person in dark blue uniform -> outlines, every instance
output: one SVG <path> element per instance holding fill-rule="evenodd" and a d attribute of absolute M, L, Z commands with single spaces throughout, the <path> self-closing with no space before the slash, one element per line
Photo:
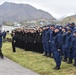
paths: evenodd
<path fill-rule="evenodd" d="M 66 38 L 65 44 L 65 48 L 64 59 L 68 60 L 67 59 L 68 57 L 69 61 L 66 62 L 69 64 L 73 63 L 72 62 L 72 55 L 71 57 L 72 51 L 70 47 L 71 43 L 71 41 L 73 36 L 72 35 L 72 29 L 70 27 L 67 31 L 67 33 L 65 35 L 65 40 Z"/>
<path fill-rule="evenodd" d="M 46 30 L 46 26 L 43 27 L 42 37 L 42 41 L 44 53 L 44 56 L 47 56 L 46 44 L 45 40 Z"/>
<path fill-rule="evenodd" d="M 70 28 L 70 24 L 69 22 L 66 26 L 65 24 L 65 28 L 68 30 Z"/>
<path fill-rule="evenodd" d="M 75 23 L 73 21 L 70 25 L 70 27 L 74 32 L 75 28 Z"/>
<path fill-rule="evenodd" d="M 65 47 L 66 37 L 65 35 L 67 30 L 66 28 L 62 28 L 62 54 L 64 58 L 63 61 L 66 62 L 67 60 Z"/>
<path fill-rule="evenodd" d="M 72 65 L 76 67 L 76 29 L 73 33 L 73 37 L 71 42 L 71 46 L 73 53 L 72 55 L 74 59 L 74 64 Z"/>
<path fill-rule="evenodd" d="M 46 48 L 47 52 L 47 56 L 50 57 L 51 55 L 50 42 L 50 37 L 51 29 L 49 27 L 47 30 L 46 28 L 45 40 Z"/>
<path fill-rule="evenodd" d="M 51 39 L 50 41 L 50 33 L 52 32 L 50 28 L 50 25 L 47 25 L 45 30 L 43 32 L 42 38 L 42 42 L 44 46 L 43 45 L 44 49 L 44 53 L 46 53 L 44 55 L 48 56 L 46 57 L 51 57 L 51 53 L 50 44 Z M 44 35 L 44 36 L 43 37 L 43 35 Z"/>
<path fill-rule="evenodd" d="M 56 27 L 55 30 L 55 34 L 54 41 L 52 41 L 52 50 L 55 62 L 56 62 L 56 67 L 53 69 L 58 70 L 60 69 L 61 61 L 61 34 L 59 32 L 59 27 Z"/>
<path fill-rule="evenodd" d="M 3 60 L 4 58 L 1 48 L 2 48 L 2 36 L 4 35 L 1 31 L 0 29 L 0 56 Z"/>
<path fill-rule="evenodd" d="M 50 56 L 49 57 L 53 58 L 52 47 L 51 48 L 52 42 L 54 39 L 54 34 L 53 36 L 54 32 L 54 28 L 55 30 L 54 25 L 51 25 L 50 28 L 49 37 L 50 35 L 49 40 L 50 38 L 49 43 L 50 45 L 49 50 Z"/>

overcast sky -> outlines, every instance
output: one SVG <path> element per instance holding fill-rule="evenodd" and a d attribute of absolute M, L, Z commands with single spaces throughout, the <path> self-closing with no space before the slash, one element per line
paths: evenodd
<path fill-rule="evenodd" d="M 10 2 L 20 3 L 29 4 L 39 9 L 40 9 L 44 10 L 48 12 L 56 18 L 60 18 L 64 16 L 67 16 L 72 15 L 76 13 L 76 0 L 0 0 L 0 4 L 1 4 L 7 1 Z"/>

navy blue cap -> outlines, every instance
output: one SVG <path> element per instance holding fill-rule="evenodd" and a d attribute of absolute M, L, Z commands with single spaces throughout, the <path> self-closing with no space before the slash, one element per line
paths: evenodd
<path fill-rule="evenodd" d="M 64 27 L 60 25 L 59 27 Z"/>
<path fill-rule="evenodd" d="M 50 26 L 55 27 L 55 25 L 53 24 Z"/>
<path fill-rule="evenodd" d="M 73 23 L 72 21 L 71 25 L 75 25 L 74 21 Z"/>
<path fill-rule="evenodd" d="M 51 25 L 52 24 L 48 24 L 47 27 L 50 27 Z"/>
<path fill-rule="evenodd" d="M 42 27 L 46 27 L 48 26 L 44 26 Z"/>
<path fill-rule="evenodd" d="M 70 28 L 68 29 L 66 30 L 68 31 L 72 31 L 72 29 Z"/>
<path fill-rule="evenodd" d="M 55 26 L 55 29 L 60 29 L 60 27 L 59 26 Z"/>
<path fill-rule="evenodd" d="M 74 30 L 73 33 L 76 33 L 76 30 Z"/>
<path fill-rule="evenodd" d="M 69 23 L 65 25 L 65 27 L 68 26 L 70 27 L 70 23 Z"/>
<path fill-rule="evenodd" d="M 66 25 L 70 25 L 70 23 L 69 23 Z"/>

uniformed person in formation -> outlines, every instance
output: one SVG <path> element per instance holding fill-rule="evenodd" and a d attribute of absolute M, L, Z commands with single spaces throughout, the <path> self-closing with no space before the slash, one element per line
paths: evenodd
<path fill-rule="evenodd" d="M 11 33 L 12 39 L 12 46 L 13 52 L 16 52 L 15 45 L 16 40 L 15 31 L 12 31 L 12 35 Z"/>
<path fill-rule="evenodd" d="M 56 27 L 54 31 L 55 32 L 55 36 L 53 41 L 52 42 L 52 46 L 51 44 L 52 48 L 52 52 L 54 57 L 54 59 L 56 63 L 56 65 L 54 69 L 57 70 L 61 69 L 60 68 L 61 62 L 61 36 L 59 27 Z"/>
<path fill-rule="evenodd" d="M 12 33 L 12 44 L 13 52 L 16 52 L 15 47 L 18 47 L 27 51 L 31 51 L 39 53 L 44 53 L 44 56 L 51 57 L 53 57 L 55 61 L 56 65 L 54 68 L 55 70 L 59 70 L 61 65 L 61 59 L 65 62 L 69 63 L 67 64 L 72 64 L 72 60 L 74 59 L 75 60 L 74 63 L 75 68 L 76 66 L 76 60 L 75 53 L 76 53 L 75 49 L 76 49 L 75 47 L 76 43 L 75 44 L 76 36 L 76 30 L 75 23 L 72 22 L 71 24 L 69 23 L 63 27 L 62 26 L 48 25 L 47 25 L 43 27 L 41 27 L 37 29 L 16 29 L 15 32 Z M 63 55 L 63 59 L 62 57 Z"/>

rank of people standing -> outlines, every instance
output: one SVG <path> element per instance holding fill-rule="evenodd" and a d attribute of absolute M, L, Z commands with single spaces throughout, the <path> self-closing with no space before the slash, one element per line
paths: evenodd
<path fill-rule="evenodd" d="M 16 52 L 15 47 L 18 47 L 23 49 L 27 51 L 31 51 L 41 53 L 45 54 L 43 55 L 51 58 L 54 58 L 56 65 L 54 68 L 55 70 L 59 70 L 61 65 L 61 60 L 69 64 L 72 64 L 73 62 L 72 62 L 74 58 L 74 64 L 75 65 L 72 65 L 76 67 L 76 30 L 75 23 L 73 22 L 71 23 L 69 23 L 63 27 L 64 26 L 52 25 L 50 24 L 43 27 L 41 27 L 37 29 L 15 29 L 12 33 L 12 44 L 13 52 Z"/>
<path fill-rule="evenodd" d="M 42 38 L 42 28 L 37 29 L 39 30 L 30 29 L 26 29 L 24 30 L 23 28 L 23 30 L 19 28 L 20 29 L 13 30 L 11 36 L 12 34 L 12 46 L 13 44 L 12 49 L 13 47 L 13 46 L 23 49 L 27 51 L 31 51 L 36 52 L 43 53 L 44 49 L 43 51 Z M 17 51 L 13 49 L 13 52 Z"/>

